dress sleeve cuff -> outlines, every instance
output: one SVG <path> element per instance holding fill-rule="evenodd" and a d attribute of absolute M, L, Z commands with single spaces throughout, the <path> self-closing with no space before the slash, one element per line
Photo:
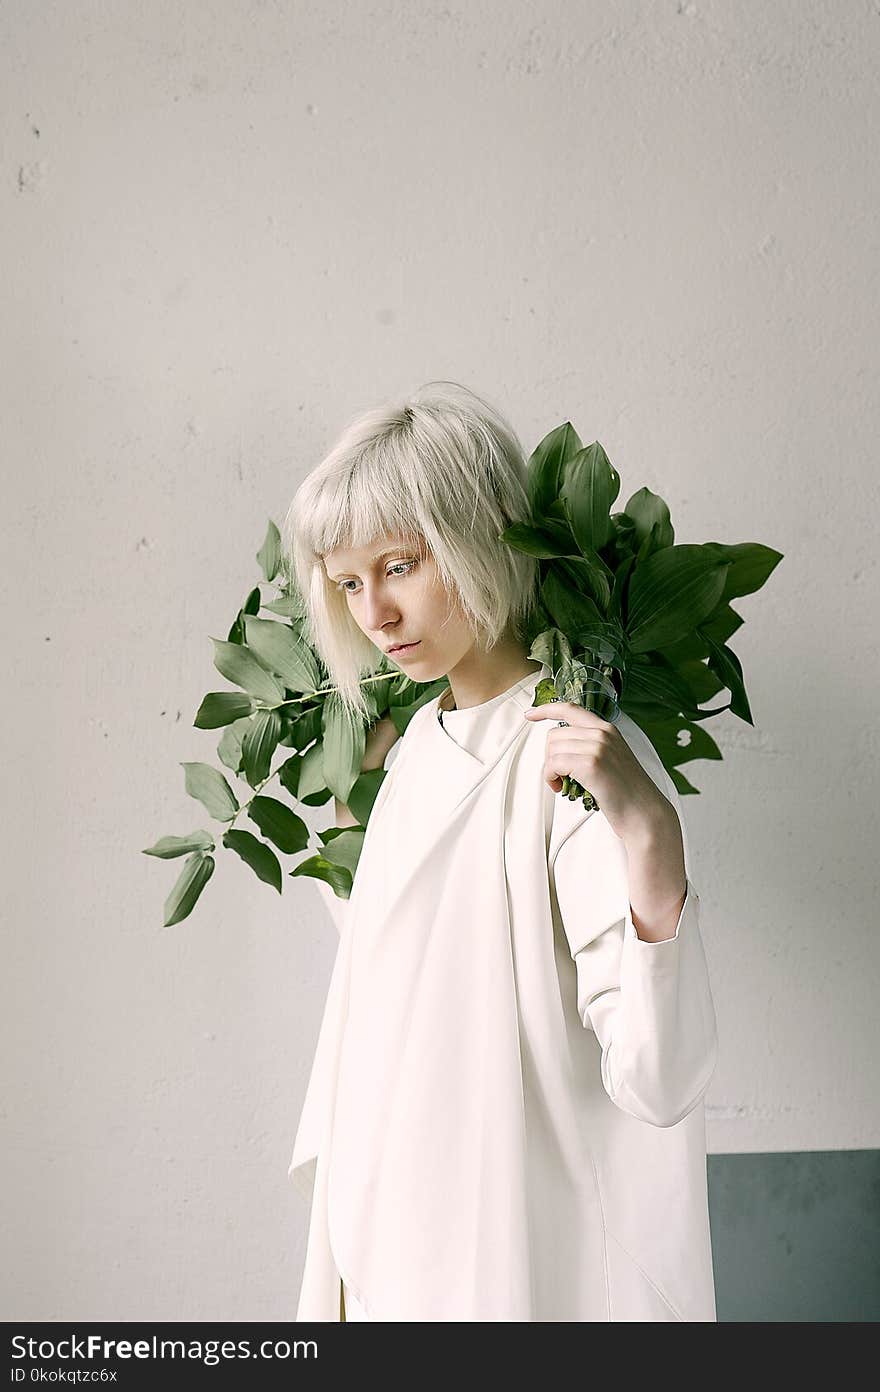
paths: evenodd
<path fill-rule="evenodd" d="M 666 959 L 673 963 L 681 939 L 682 929 L 690 915 L 698 911 L 699 897 L 695 888 L 688 877 L 686 881 L 686 892 L 674 933 L 671 937 L 655 941 L 649 941 L 639 937 L 632 916 L 631 906 L 627 898 L 624 937 L 649 959 L 656 958 L 659 965 Z"/>

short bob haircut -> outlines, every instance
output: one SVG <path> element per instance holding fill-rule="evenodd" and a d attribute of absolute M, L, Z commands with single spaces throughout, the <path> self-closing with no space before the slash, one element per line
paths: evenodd
<path fill-rule="evenodd" d="M 401 402 L 388 403 L 359 415 L 297 489 L 282 527 L 282 558 L 304 607 L 303 634 L 319 654 L 343 703 L 366 720 L 372 715 L 359 684 L 362 677 L 382 667 L 383 653 L 354 622 L 344 593 L 327 577 L 322 558 L 337 548 L 361 548 L 386 532 L 398 535 L 406 546 L 433 557 L 441 583 L 459 602 L 477 643 L 487 650 L 507 635 L 522 641 L 538 598 L 539 562 L 498 539 L 505 527 L 529 517 L 524 453 L 516 434 L 495 409 L 464 386 L 440 380 L 426 384 Z"/>

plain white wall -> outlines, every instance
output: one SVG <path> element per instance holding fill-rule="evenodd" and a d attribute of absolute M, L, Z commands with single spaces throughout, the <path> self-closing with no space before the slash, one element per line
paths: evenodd
<path fill-rule="evenodd" d="M 255 558 L 269 516 L 280 522 L 295 487 L 354 412 L 436 376 L 463 380 L 505 410 L 528 449 L 564 418 L 604 445 L 622 480 L 619 506 L 644 483 L 667 499 L 679 541 L 761 541 L 786 553 L 764 592 L 735 603 L 747 622 L 731 642 L 743 665 L 755 728 L 726 714 L 707 723 L 725 760 L 690 766 L 701 796 L 685 799 L 722 1036 L 721 1060 L 708 1097 L 710 1151 L 830 1149 L 880 1145 L 877 1093 L 877 594 L 878 6 L 860 1 L 629 3 L 132 3 L 7 0 L 0 15 L 5 637 L 4 1011 L 6 1257 L 4 1319 L 293 1319 L 308 1215 L 286 1173 L 337 940 L 313 884 L 286 878 L 281 899 L 225 850 L 193 916 L 165 930 L 161 908 L 181 865 L 140 854 L 160 836 L 213 824 L 184 792 L 182 760 L 214 761 L 217 735 L 191 727 L 203 693 L 228 686 L 213 667 L 210 636 L 223 637 L 259 571 Z"/>

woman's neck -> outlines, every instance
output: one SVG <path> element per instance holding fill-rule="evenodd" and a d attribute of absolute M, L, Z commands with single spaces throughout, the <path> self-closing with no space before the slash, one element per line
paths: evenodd
<path fill-rule="evenodd" d="M 480 705 L 505 691 L 518 681 L 541 670 L 542 663 L 530 658 L 521 646 L 509 645 L 503 648 L 498 644 L 491 652 L 472 650 L 447 674 L 451 690 L 443 692 L 439 704 L 441 710 L 448 711 Z"/>

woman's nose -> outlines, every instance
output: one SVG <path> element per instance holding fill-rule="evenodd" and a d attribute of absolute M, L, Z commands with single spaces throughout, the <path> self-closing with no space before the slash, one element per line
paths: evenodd
<path fill-rule="evenodd" d="M 366 593 L 365 599 L 364 616 L 367 626 L 375 630 L 379 629 L 386 623 L 399 617 L 399 608 L 387 592 L 375 591 Z"/>

